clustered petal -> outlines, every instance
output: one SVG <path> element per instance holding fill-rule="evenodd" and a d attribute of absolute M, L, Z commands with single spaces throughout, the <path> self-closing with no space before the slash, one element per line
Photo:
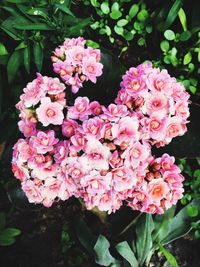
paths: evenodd
<path fill-rule="evenodd" d="M 115 103 L 106 107 L 95 101 L 91 102 L 87 97 L 77 97 L 72 106 L 67 105 L 65 87 L 57 78 L 46 77 L 39 74 L 35 80 L 27 85 L 17 107 L 20 111 L 20 118 L 19 127 L 26 138 L 18 140 L 13 149 L 12 169 L 15 177 L 21 181 L 22 188 L 31 203 L 41 203 L 48 208 L 58 200 L 64 201 L 71 197 L 82 198 L 87 209 L 97 208 L 108 213 L 115 212 L 125 203 L 133 209 L 150 213 L 162 213 L 173 205 L 183 196 L 183 177 L 179 168 L 175 163 L 175 159 L 167 154 L 157 158 L 152 155 L 151 148 L 154 144 L 158 147 L 168 144 L 174 137 L 185 134 L 187 127 L 189 96 L 184 87 L 168 74 L 166 70 L 161 71 L 148 63 L 129 69 L 123 78 Z M 94 83 L 101 72 L 101 66 L 96 63 L 100 60 L 100 52 L 91 48 L 84 48 L 85 40 L 79 37 L 75 39 L 66 39 L 63 45 L 55 50 L 54 70 L 62 63 L 64 67 L 60 69 L 59 73 L 68 85 L 70 79 L 75 77 L 78 67 L 82 74 Z M 71 75 L 66 71 L 66 67 L 71 70 Z"/>

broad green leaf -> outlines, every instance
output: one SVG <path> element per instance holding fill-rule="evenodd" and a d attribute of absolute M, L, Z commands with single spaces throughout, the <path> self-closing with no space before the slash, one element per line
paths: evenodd
<path fill-rule="evenodd" d="M 109 14 L 110 10 L 109 5 L 107 2 L 103 2 L 100 7 L 101 7 L 102 12 L 105 14 Z"/>
<path fill-rule="evenodd" d="M 196 217 L 197 216 L 199 212 L 197 207 L 191 204 L 188 204 L 187 208 L 187 212 L 188 216 L 192 217 Z"/>
<path fill-rule="evenodd" d="M 164 255 L 168 262 L 171 266 L 172 267 L 179 267 L 175 258 L 170 252 L 161 245 L 159 245 L 159 248 L 163 255 Z"/>
<path fill-rule="evenodd" d="M 5 228 L 6 222 L 6 217 L 4 212 L 0 212 L 0 233 L 2 229 L 3 230 Z"/>
<path fill-rule="evenodd" d="M 182 27 L 184 31 L 187 31 L 187 22 L 186 15 L 183 9 L 181 7 L 178 13 L 179 19 L 181 23 Z"/>
<path fill-rule="evenodd" d="M 152 248 L 152 232 L 154 229 L 154 225 L 153 220 L 151 214 L 143 214 L 138 221 L 136 225 L 136 244 L 137 258 L 140 265 L 142 266 L 144 263 Z"/>
<path fill-rule="evenodd" d="M 40 8 L 33 8 L 33 7 L 26 12 L 26 13 L 30 15 L 36 16 L 40 16 L 46 19 L 47 17 L 48 19 L 48 13 L 44 11 L 46 11 L 47 10 Z"/>
<path fill-rule="evenodd" d="M 119 3 L 118 2 L 114 2 L 111 7 L 111 11 L 113 12 L 114 11 L 119 11 Z"/>
<path fill-rule="evenodd" d="M 122 15 L 122 12 L 118 10 L 119 11 L 115 10 L 117 11 L 113 11 L 110 13 L 110 17 L 115 20 L 119 19 Z"/>
<path fill-rule="evenodd" d="M 29 72 L 30 74 L 30 47 L 28 44 L 28 46 L 24 48 L 24 66 L 28 74 Z"/>
<path fill-rule="evenodd" d="M 18 4 L 27 3 L 27 0 L 6 0 L 7 2 L 12 3 Z"/>
<path fill-rule="evenodd" d="M 175 39 L 175 33 L 171 30 L 166 30 L 164 33 L 165 38 L 170 41 L 171 41 Z"/>
<path fill-rule="evenodd" d="M 37 42 L 36 41 L 33 45 L 33 49 L 34 61 L 36 65 L 39 72 L 41 71 L 43 62 L 43 49 L 41 43 Z"/>
<path fill-rule="evenodd" d="M 191 229 L 191 219 L 188 215 L 187 213 L 188 205 L 195 205 L 200 212 L 200 201 L 195 200 L 193 201 L 176 214 L 176 215 L 171 221 L 169 225 L 168 233 L 165 233 L 165 235 L 163 235 L 160 241 L 160 244 L 164 245 L 169 243 L 177 239 L 186 235 Z"/>
<path fill-rule="evenodd" d="M 186 65 L 190 63 L 192 59 L 192 55 L 190 51 L 186 54 L 185 55 L 183 60 L 183 64 Z"/>
<path fill-rule="evenodd" d="M 186 41 L 190 39 L 192 35 L 190 31 L 185 31 L 181 33 L 180 37 L 180 41 Z"/>
<path fill-rule="evenodd" d="M 129 17 L 131 20 L 134 16 L 135 17 L 139 10 L 139 8 L 138 4 L 133 4 L 130 9 L 129 12 Z"/>
<path fill-rule="evenodd" d="M 98 0 L 90 0 L 90 1 L 92 5 L 92 6 L 96 7 L 100 7 L 99 6 Z"/>
<path fill-rule="evenodd" d="M 7 67 L 8 81 L 11 82 L 13 81 L 18 70 L 22 62 L 22 50 L 17 50 L 13 52 L 8 61 Z"/>
<path fill-rule="evenodd" d="M 116 249 L 121 256 L 132 266 L 130 267 L 138 267 L 139 265 L 134 253 L 131 249 L 128 243 L 126 242 L 128 241 L 124 241 L 124 242 L 119 243 L 116 245 Z"/>
<path fill-rule="evenodd" d="M 0 43 L 0 56 L 8 54 L 8 52 L 4 44 L 2 43 Z"/>
<path fill-rule="evenodd" d="M 163 40 L 160 44 L 160 47 L 163 52 L 167 52 L 168 51 L 170 46 L 169 47 L 169 42 L 167 40 Z"/>
<path fill-rule="evenodd" d="M 2 235 L 9 237 L 13 237 L 17 236 L 21 234 L 21 231 L 19 229 L 13 228 L 6 228 L 2 233 Z"/>
<path fill-rule="evenodd" d="M 147 11 L 147 10 L 144 9 L 140 11 L 137 15 L 137 19 L 142 22 L 144 22 L 149 16 L 149 15 Z"/>
<path fill-rule="evenodd" d="M 105 266 L 109 266 L 117 261 L 116 260 L 112 255 L 111 255 L 109 250 L 110 246 L 110 244 L 108 240 L 103 235 L 99 235 L 99 236 L 95 245 L 94 248 L 95 253 L 96 257 L 95 262 L 100 265 Z"/>
<path fill-rule="evenodd" d="M 86 45 L 88 46 L 96 49 L 100 47 L 98 43 L 91 40 L 86 40 Z"/>
<path fill-rule="evenodd" d="M 14 242 L 15 244 L 15 239 L 11 237 L 7 237 L 1 234 L 0 235 L 0 246 L 9 246 L 13 244 Z"/>
<path fill-rule="evenodd" d="M 120 19 L 117 23 L 118 26 L 121 27 L 122 27 L 128 24 L 129 21 L 125 19 Z"/>
<path fill-rule="evenodd" d="M 122 27 L 118 27 L 116 24 L 114 27 L 114 31 L 119 35 L 123 35 L 124 29 Z"/>
<path fill-rule="evenodd" d="M 134 36 L 132 32 L 126 32 L 128 33 L 124 34 L 124 38 L 128 41 L 131 41 L 132 40 Z"/>
<path fill-rule="evenodd" d="M 23 49 L 27 47 L 27 46 L 28 45 L 23 42 L 22 42 L 15 48 L 15 52 L 17 50 Z"/>
<path fill-rule="evenodd" d="M 49 30 L 51 31 L 55 29 L 51 27 L 44 23 L 40 23 L 34 24 L 36 23 L 26 24 L 22 24 L 18 23 L 18 24 L 12 26 L 16 29 L 23 30 Z"/>

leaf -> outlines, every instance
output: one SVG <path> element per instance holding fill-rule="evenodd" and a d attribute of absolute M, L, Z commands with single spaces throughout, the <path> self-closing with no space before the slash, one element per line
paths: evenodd
<path fill-rule="evenodd" d="M 187 212 L 188 216 L 192 217 L 196 217 L 197 216 L 199 212 L 197 207 L 191 204 L 188 204 L 187 208 Z"/>
<path fill-rule="evenodd" d="M 129 11 L 129 15 L 128 15 L 130 19 L 130 20 L 134 17 L 135 17 L 139 10 L 139 8 L 138 4 L 133 4 L 130 9 Z"/>
<path fill-rule="evenodd" d="M 163 40 L 160 44 L 160 47 L 163 52 L 167 52 L 168 51 L 170 46 L 169 47 L 169 42 L 167 40 Z"/>
<path fill-rule="evenodd" d="M 28 46 L 24 48 L 24 58 L 23 56 L 24 62 L 24 66 L 28 74 L 29 72 L 30 74 L 30 46 Z"/>
<path fill-rule="evenodd" d="M 8 52 L 4 44 L 2 43 L 0 43 L 0 56 L 5 55 L 9 54 L 8 53 Z"/>
<path fill-rule="evenodd" d="M 5 228 L 6 222 L 6 217 L 4 212 L 0 212 L 0 233 L 2 229 L 3 230 Z"/>
<path fill-rule="evenodd" d="M 165 233 L 160 241 L 161 244 L 164 245 L 169 243 L 177 239 L 186 235 L 191 229 L 191 218 L 189 217 L 187 213 L 188 205 L 192 205 L 196 206 L 199 211 L 200 209 L 200 201 L 194 200 L 191 203 L 186 206 L 180 211 L 176 215 L 170 223 L 169 226 L 168 233 Z"/>
<path fill-rule="evenodd" d="M 175 258 L 170 252 L 161 245 L 159 243 L 159 248 L 160 250 L 163 254 L 169 263 L 172 267 L 179 267 Z"/>
<path fill-rule="evenodd" d="M 7 0 L 7 2 L 12 3 L 18 4 L 27 3 L 27 0 Z"/>
<path fill-rule="evenodd" d="M 12 26 L 16 29 L 23 30 L 48 30 L 52 31 L 55 29 L 51 27 L 44 23 L 36 23 L 38 24 L 33 23 L 27 24 L 22 24 L 18 23 L 15 25 Z"/>
<path fill-rule="evenodd" d="M 183 9 L 181 7 L 178 13 L 179 19 L 181 23 L 182 27 L 184 31 L 187 31 L 187 22 L 186 15 Z"/>
<path fill-rule="evenodd" d="M 40 16 L 44 18 L 44 19 L 48 18 L 48 16 L 47 12 L 44 12 L 47 10 L 40 8 L 34 8 L 32 7 L 31 9 L 27 10 L 27 12 L 26 13 L 33 16 Z"/>
<path fill-rule="evenodd" d="M 114 31 L 119 35 L 123 35 L 124 29 L 122 27 L 118 27 L 116 24 L 114 27 Z"/>
<path fill-rule="evenodd" d="M 105 31 L 108 36 L 110 36 L 112 32 L 111 33 L 111 28 L 110 27 L 106 25 L 105 27 Z"/>
<path fill-rule="evenodd" d="M 165 21 L 166 22 L 164 22 L 159 25 L 159 29 L 163 31 L 165 30 L 173 23 L 177 16 L 179 11 L 183 4 L 183 0 L 176 0 L 170 10 Z"/>
<path fill-rule="evenodd" d="M 11 237 L 15 237 L 21 234 L 21 231 L 19 229 L 13 228 L 6 228 L 2 233 L 2 235 L 6 236 L 10 238 Z"/>
<path fill-rule="evenodd" d="M 95 255 L 96 253 L 95 262 L 98 264 L 104 266 L 110 266 L 112 264 L 117 262 L 117 260 L 111 255 L 109 250 L 110 246 L 110 244 L 108 240 L 103 235 L 99 235 L 99 236 L 96 243 L 94 247 Z"/>
<path fill-rule="evenodd" d="M 180 41 L 186 41 L 190 39 L 192 35 L 193 34 L 189 31 L 183 31 L 185 32 L 181 33 L 180 37 Z"/>
<path fill-rule="evenodd" d="M 114 2 L 111 7 L 111 11 L 113 12 L 114 11 L 119 11 L 119 3 L 115 2 Z"/>
<path fill-rule="evenodd" d="M 110 10 L 109 5 L 107 2 L 103 2 L 100 7 L 101 7 L 102 12 L 105 14 L 109 14 Z"/>
<path fill-rule="evenodd" d="M 122 12 L 118 10 L 114 11 L 113 10 L 110 14 L 110 17 L 115 20 L 119 19 L 122 15 Z"/>
<path fill-rule="evenodd" d="M 74 223 L 76 230 L 77 236 L 80 242 L 87 250 L 90 254 L 93 254 L 93 249 L 95 244 L 96 238 L 92 233 L 91 231 L 86 224 L 83 219 L 82 219 L 78 217 L 76 219 L 75 225 Z"/>
<path fill-rule="evenodd" d="M 116 245 L 116 249 L 121 256 L 129 262 L 132 267 L 138 267 L 139 265 L 134 253 L 131 249 L 128 243 L 126 242 L 128 241 L 124 241 L 124 242 L 119 243 Z"/>
<path fill-rule="evenodd" d="M 118 26 L 121 27 L 122 27 L 128 24 L 128 20 L 124 19 L 120 19 L 117 23 Z"/>
<path fill-rule="evenodd" d="M 92 6 L 96 7 L 100 7 L 99 6 L 98 0 L 90 0 L 90 1 L 92 5 Z"/>
<path fill-rule="evenodd" d="M 154 225 L 152 217 L 150 214 L 143 214 L 138 221 L 137 225 L 136 226 L 136 237 L 137 237 L 136 241 L 136 245 L 137 257 L 138 261 L 141 266 L 143 265 L 152 247 L 152 232 L 154 229 Z"/>
<path fill-rule="evenodd" d="M 95 49 L 99 48 L 99 44 L 98 43 L 91 40 L 86 40 L 86 45 Z"/>
<path fill-rule="evenodd" d="M 59 9 L 66 14 L 71 15 L 69 16 L 75 17 L 73 13 L 71 11 L 65 4 L 66 3 L 62 4 L 55 4 L 55 7 Z"/>
<path fill-rule="evenodd" d="M 1 234 L 0 235 L 0 246 L 9 246 L 13 244 L 14 242 L 15 244 L 15 239 L 11 237 L 7 237 Z"/>
<path fill-rule="evenodd" d="M 91 17 L 80 20 L 77 24 L 73 26 L 68 29 L 68 33 L 69 37 L 72 36 L 79 34 L 80 34 L 82 29 L 87 26 L 91 23 L 91 18 L 89 18 Z"/>
<path fill-rule="evenodd" d="M 171 30 L 166 30 L 164 33 L 165 38 L 170 41 L 175 39 L 175 33 Z"/>
<path fill-rule="evenodd" d="M 22 54 L 21 50 L 17 50 L 13 52 L 8 61 L 7 68 L 7 70 L 8 80 L 10 84 L 14 79 L 19 68 L 22 62 Z"/>
<path fill-rule="evenodd" d="M 192 59 L 192 55 L 190 51 L 184 56 L 183 63 L 185 65 L 186 65 L 190 63 Z"/>
<path fill-rule="evenodd" d="M 144 22 L 149 16 L 148 12 L 146 11 L 148 10 L 143 9 L 137 14 L 137 18 L 140 22 Z"/>
<path fill-rule="evenodd" d="M 36 42 L 33 45 L 33 47 L 34 61 L 36 65 L 39 72 L 41 71 L 43 62 L 43 50 L 41 44 L 42 43 Z"/>

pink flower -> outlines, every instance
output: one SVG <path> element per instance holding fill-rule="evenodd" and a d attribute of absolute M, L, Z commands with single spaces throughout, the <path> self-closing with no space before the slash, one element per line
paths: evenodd
<path fill-rule="evenodd" d="M 138 140 L 140 135 L 138 130 L 139 126 L 139 124 L 137 118 L 133 117 L 127 117 L 129 116 L 121 118 L 117 124 L 114 124 L 112 129 L 113 137 L 116 138 L 121 141 L 128 141 L 128 142 L 132 141 L 136 141 Z"/>
<path fill-rule="evenodd" d="M 158 115 L 163 114 L 163 116 L 167 114 L 168 112 L 168 108 L 167 104 L 168 102 L 167 97 L 162 94 L 155 94 L 157 95 L 152 95 L 148 101 L 146 102 L 147 114 L 149 115 L 160 114 Z"/>
<path fill-rule="evenodd" d="M 41 105 L 36 109 L 36 113 L 38 117 L 38 119 L 45 127 L 49 125 L 50 124 L 57 125 L 61 125 L 63 121 L 64 117 L 63 112 L 63 106 L 56 102 L 51 102 L 51 99 L 48 97 L 43 97 L 41 101 Z"/>
<path fill-rule="evenodd" d="M 78 119 L 83 121 L 86 120 L 91 113 L 89 105 L 89 99 L 86 97 L 77 97 L 74 103 L 74 106 L 68 108 L 68 112 L 67 117 L 73 119 Z"/>
<path fill-rule="evenodd" d="M 164 198 L 168 198 L 167 197 L 170 191 L 170 189 L 165 181 L 161 178 L 157 179 L 155 179 L 151 181 L 148 185 L 148 193 L 151 198 L 152 198 L 153 202 L 157 202 Z"/>
<path fill-rule="evenodd" d="M 117 121 L 122 117 L 123 117 L 129 114 L 129 111 L 128 111 L 126 106 L 124 105 L 120 105 L 110 104 L 108 107 L 108 108 L 103 107 L 103 115 L 102 113 L 101 118 L 116 122 Z"/>
<path fill-rule="evenodd" d="M 60 141 L 55 147 L 55 152 L 54 156 L 56 163 L 60 164 L 62 166 L 66 164 L 67 162 L 68 155 L 69 151 L 69 142 L 65 140 L 64 141 Z"/>
<path fill-rule="evenodd" d="M 95 101 L 94 101 L 90 103 L 90 108 L 92 115 L 98 115 L 102 113 L 102 107 L 99 102 Z"/>
<path fill-rule="evenodd" d="M 84 57 L 83 60 L 83 64 L 82 68 L 83 74 L 87 76 L 89 80 L 90 80 L 94 83 L 96 83 L 96 77 L 98 77 L 102 75 L 102 71 L 103 65 L 100 63 L 96 62 L 96 59 L 93 57 L 88 57 L 90 58 Z"/>
<path fill-rule="evenodd" d="M 44 77 L 43 76 L 44 80 L 44 82 L 45 83 L 41 84 L 41 88 L 49 94 L 51 95 L 55 95 L 60 93 L 64 91 L 65 89 L 65 85 L 61 83 L 60 82 L 58 78 Z"/>
<path fill-rule="evenodd" d="M 95 118 L 88 119 L 87 121 L 84 121 L 82 126 L 83 128 L 84 133 L 86 134 L 90 134 L 94 136 L 98 139 L 100 138 L 100 132 L 103 125 L 103 121 L 97 117 L 93 117 Z"/>
<path fill-rule="evenodd" d="M 28 119 L 23 120 L 25 119 L 21 120 L 18 122 L 19 130 L 23 133 L 25 137 L 30 137 L 35 135 L 36 133 L 36 123 L 35 123 Z"/>
<path fill-rule="evenodd" d="M 117 168 L 122 167 L 124 163 L 123 160 L 119 155 L 118 151 L 116 149 L 112 154 L 110 158 L 109 159 L 109 163 L 112 168 Z"/>
<path fill-rule="evenodd" d="M 88 142 L 87 142 L 85 151 L 91 168 L 93 168 L 97 170 L 107 170 L 109 167 L 108 160 L 111 154 L 109 148 L 106 146 L 101 144 L 96 138 L 92 137 L 88 137 Z"/>
<path fill-rule="evenodd" d="M 115 190 L 119 192 L 122 191 L 130 189 L 136 184 L 135 174 L 129 169 L 124 166 L 117 168 L 112 170 L 113 186 Z"/>
<path fill-rule="evenodd" d="M 31 138 L 31 141 L 34 148 L 36 149 L 37 153 L 45 154 L 46 153 L 49 151 L 52 151 L 54 148 L 54 146 L 57 142 L 58 144 L 59 139 L 55 138 L 55 132 L 52 130 L 50 130 L 46 132 L 40 131 L 39 130 L 36 136 Z"/>
<path fill-rule="evenodd" d="M 12 171 L 15 177 L 21 181 L 21 182 L 25 181 L 30 177 L 28 169 L 14 160 L 13 159 L 12 166 Z"/>
<path fill-rule="evenodd" d="M 70 139 L 72 144 L 75 149 L 75 150 L 80 151 L 80 150 L 85 148 L 87 141 L 86 137 L 81 133 L 79 133 L 77 132 L 76 134 L 71 137 L 71 139 Z"/>
<path fill-rule="evenodd" d="M 75 121 L 71 119 L 65 119 L 62 124 L 62 134 L 67 137 L 69 138 L 70 137 L 74 135 L 78 127 L 78 123 Z"/>
<path fill-rule="evenodd" d="M 66 51 L 66 54 L 68 62 L 69 62 L 73 65 L 81 65 L 84 57 L 85 55 L 85 51 L 84 47 L 80 46 L 73 46 L 72 48 Z"/>
<path fill-rule="evenodd" d="M 171 79 L 167 71 L 168 70 L 162 70 L 160 73 L 158 69 L 154 69 L 148 76 L 147 81 L 147 85 L 149 89 L 158 92 L 164 92 L 166 87 L 171 81 Z"/>
<path fill-rule="evenodd" d="M 22 188 L 25 193 L 27 197 L 29 202 L 32 203 L 41 203 L 43 199 L 42 194 L 41 196 L 41 192 L 39 188 L 39 187 L 36 186 L 33 182 L 29 180 L 30 181 L 25 181 L 27 182 L 22 183 Z"/>
<path fill-rule="evenodd" d="M 156 115 L 157 116 L 153 116 L 146 120 L 147 127 L 148 131 L 149 137 L 157 141 L 159 141 L 164 140 L 166 133 L 166 124 L 167 122 L 165 117 L 163 118 L 162 116 Z"/>
<path fill-rule="evenodd" d="M 13 157 L 14 155 L 18 160 L 19 161 L 21 162 L 25 162 L 30 158 L 36 153 L 36 151 L 33 147 L 28 141 L 23 139 L 19 139 L 15 145 L 14 144 L 13 151 L 14 149 L 13 153 Z"/>
<path fill-rule="evenodd" d="M 187 129 L 186 126 L 186 124 L 182 122 L 182 119 L 174 117 L 168 120 L 166 132 L 166 140 L 168 144 L 172 139 L 173 138 L 177 136 L 183 136 Z"/>

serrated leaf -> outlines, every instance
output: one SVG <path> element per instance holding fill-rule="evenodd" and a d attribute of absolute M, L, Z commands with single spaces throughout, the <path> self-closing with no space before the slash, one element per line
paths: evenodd
<path fill-rule="evenodd" d="M 119 242 L 116 246 L 116 249 L 121 256 L 132 266 L 130 267 L 138 267 L 139 265 L 134 253 L 127 242 L 128 241 L 124 241 L 120 243 Z"/>

